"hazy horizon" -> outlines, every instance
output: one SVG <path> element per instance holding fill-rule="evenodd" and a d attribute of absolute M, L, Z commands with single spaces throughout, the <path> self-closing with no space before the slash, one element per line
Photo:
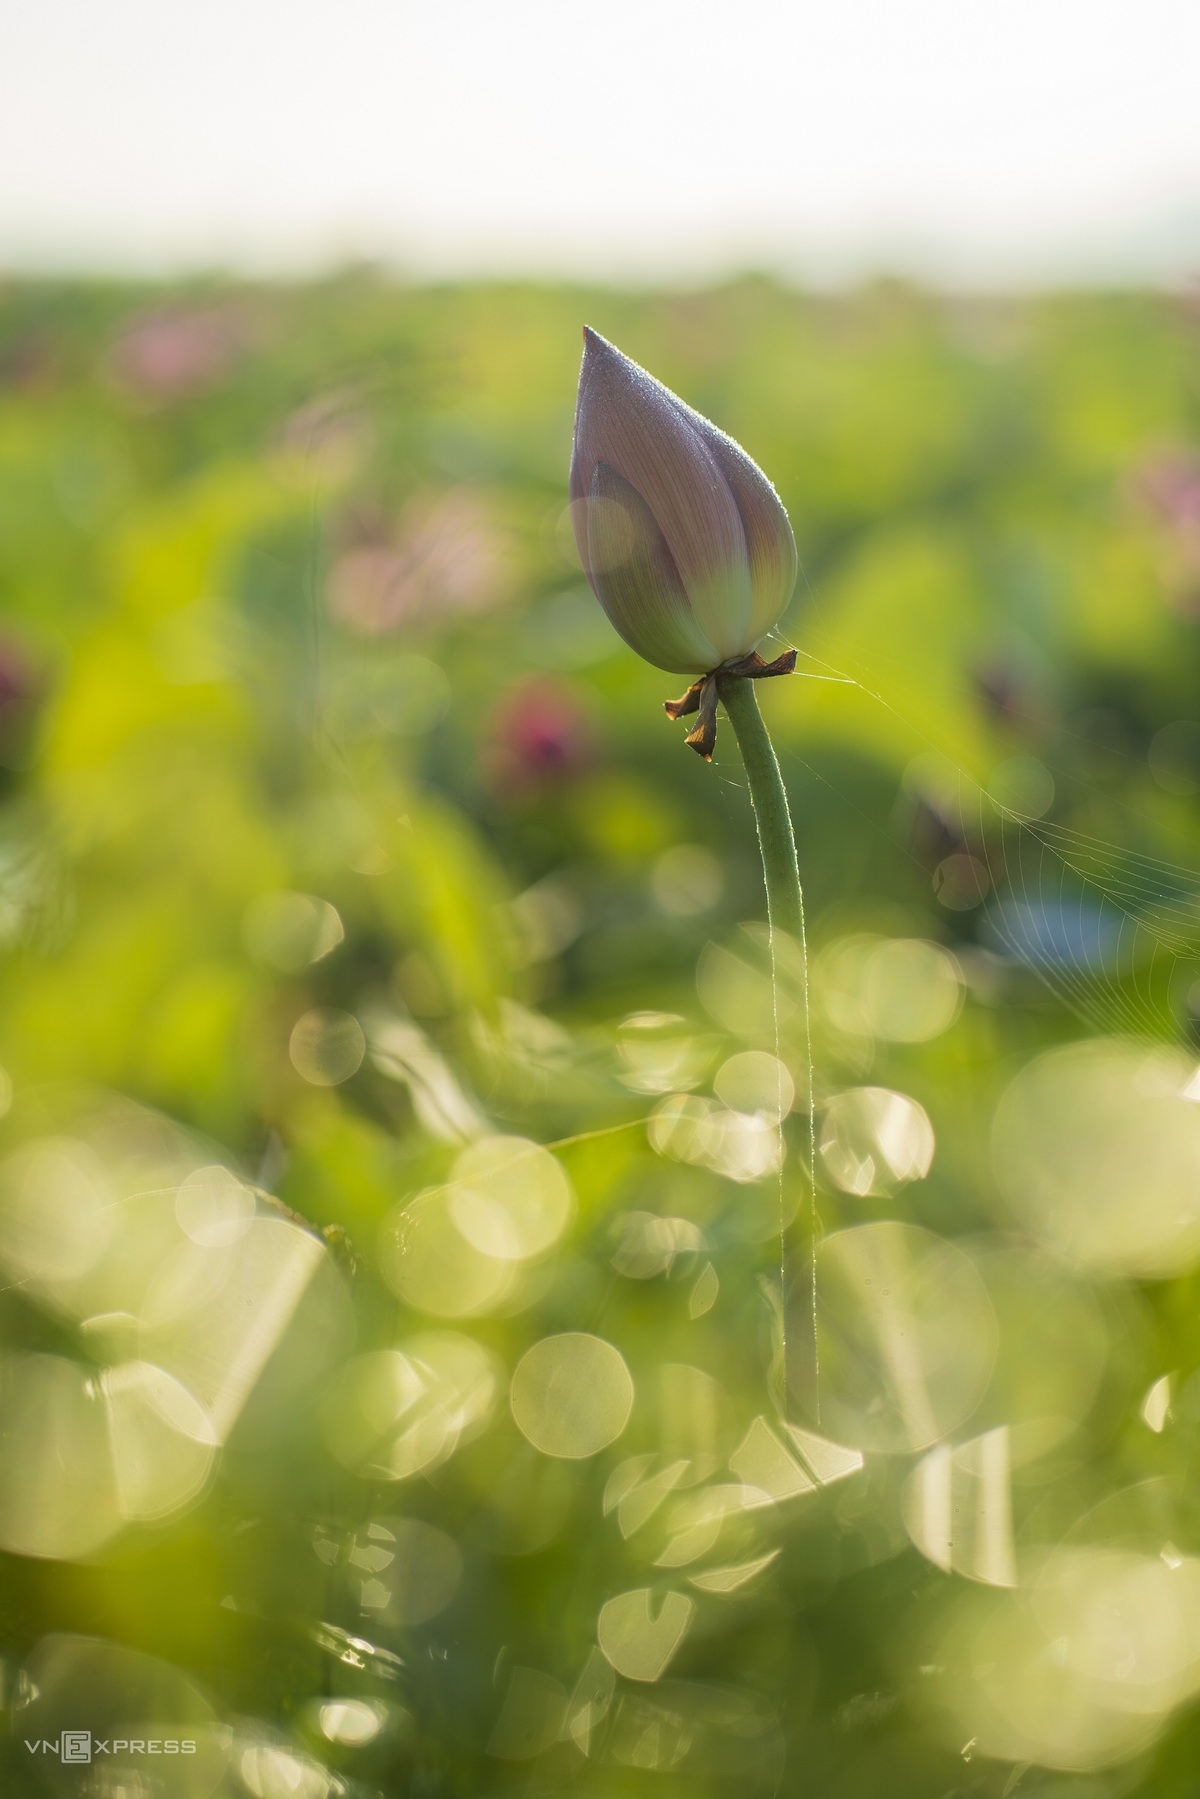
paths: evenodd
<path fill-rule="evenodd" d="M 0 25 L 0 268 L 166 276 L 198 270 L 289 277 L 365 259 L 418 279 L 513 276 L 686 285 L 755 268 L 804 285 L 839 286 L 886 273 L 968 290 L 1184 282 L 1200 269 L 1200 147 L 1190 73 L 1200 60 L 1200 10 L 1176 0 L 1016 0 L 999 17 L 938 0 L 916 0 L 901 16 L 883 0 L 847 0 L 836 11 L 750 0 L 733 16 L 713 0 L 613 0 L 603 15 L 517 0 L 501 11 L 476 0 L 313 0 L 299 11 L 276 0 L 215 0 L 201 17 L 167 13 L 145 0 L 113 0 L 100 12 L 74 0 L 51 0 Z"/>

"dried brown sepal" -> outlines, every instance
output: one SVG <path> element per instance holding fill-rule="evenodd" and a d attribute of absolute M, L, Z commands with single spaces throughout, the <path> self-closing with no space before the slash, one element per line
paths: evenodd
<path fill-rule="evenodd" d="M 796 669 L 797 652 L 793 647 L 768 663 L 755 651 L 736 662 L 723 665 L 715 673 L 719 675 L 730 675 L 754 679 L 790 674 Z"/>
<path fill-rule="evenodd" d="M 711 761 L 715 746 L 717 727 L 717 708 L 718 696 L 715 676 L 708 676 L 700 685 L 701 689 L 698 698 L 699 720 L 684 741 L 707 761 Z"/>
<path fill-rule="evenodd" d="M 664 702 L 664 710 L 672 721 L 696 712 L 699 708 L 702 690 L 708 678 L 707 676 L 693 683 L 679 700 Z"/>
<path fill-rule="evenodd" d="M 722 677 L 758 679 L 794 673 L 797 657 L 796 649 L 789 649 L 769 663 L 756 652 L 722 665 L 692 684 L 679 700 L 664 702 L 664 709 L 672 721 L 699 712 L 698 722 L 684 741 L 707 761 L 711 761 L 716 741 L 719 682 Z"/>

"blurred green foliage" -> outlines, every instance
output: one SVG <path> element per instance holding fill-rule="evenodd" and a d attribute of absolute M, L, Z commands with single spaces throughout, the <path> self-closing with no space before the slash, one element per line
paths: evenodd
<path fill-rule="evenodd" d="M 1010 1794 L 1076 1799 L 1192 1791 L 1200 1602 L 1153 1584 L 1198 1568 L 1194 1102 L 1186 1092 L 1200 1007 L 1200 313 L 1181 297 L 1129 294 L 968 301 L 885 286 L 819 299 L 751 278 L 708 292 L 633 294 L 528 286 L 407 288 L 363 270 L 302 287 L 0 285 L 0 937 L 4 941 L 0 1543 L 10 1791 L 117 1792 L 115 1764 L 75 1770 L 25 1740 L 157 1721 L 201 1734 L 194 1763 L 130 1762 L 120 1792 L 298 1794 Z M 739 439 L 777 484 L 795 525 L 803 574 L 785 629 L 803 673 L 760 694 L 791 792 L 809 914 L 809 972 L 791 948 L 771 996 L 752 821 L 730 731 L 706 768 L 660 710 L 674 688 L 620 645 L 582 583 L 564 507 L 580 325 L 588 321 Z M 778 1171 L 776 1054 L 797 1094 Z M 810 1079 L 817 1143 L 815 1204 L 806 1179 Z M 620 1354 L 592 1365 L 580 1332 Z"/>

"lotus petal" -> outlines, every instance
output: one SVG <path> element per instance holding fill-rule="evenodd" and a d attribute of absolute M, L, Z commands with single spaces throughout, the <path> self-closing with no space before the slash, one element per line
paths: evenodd
<path fill-rule="evenodd" d="M 596 465 L 602 461 L 631 484 L 646 501 L 666 541 L 702 630 L 723 658 L 741 649 L 750 614 L 750 569 L 745 536 L 734 498 L 718 465 L 692 421 L 667 389 L 596 334 L 585 331 L 586 345 L 576 420 L 574 485 L 587 492 Z"/>
<path fill-rule="evenodd" d="M 750 632 L 754 645 L 777 623 L 792 597 L 798 568 L 795 540 L 786 512 L 773 485 L 737 442 L 696 414 L 698 426 L 733 495 L 744 530 L 750 566 L 751 586 Z"/>
<path fill-rule="evenodd" d="M 647 660 L 673 672 L 704 673 L 746 657 L 777 622 L 791 597 L 797 566 L 795 543 L 783 506 L 769 480 L 738 445 L 596 333 L 586 328 L 570 481 L 573 521 L 583 566 L 595 593 L 622 637 Z"/>
<path fill-rule="evenodd" d="M 644 499 L 628 481 L 602 461 L 595 469 L 587 511 L 588 564 L 593 588 L 611 622 L 630 647 L 655 666 L 677 673 L 702 673 L 720 659 L 713 644 L 698 627 L 667 543 Z"/>

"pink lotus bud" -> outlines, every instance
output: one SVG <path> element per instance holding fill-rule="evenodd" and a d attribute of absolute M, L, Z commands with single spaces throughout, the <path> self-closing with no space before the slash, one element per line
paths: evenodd
<path fill-rule="evenodd" d="M 643 658 L 666 671 L 701 675 L 749 655 L 780 618 L 791 597 L 797 569 L 796 547 L 787 515 L 772 485 L 742 448 L 593 331 L 585 327 L 570 483 L 575 536 L 588 581 L 617 632 Z"/>

